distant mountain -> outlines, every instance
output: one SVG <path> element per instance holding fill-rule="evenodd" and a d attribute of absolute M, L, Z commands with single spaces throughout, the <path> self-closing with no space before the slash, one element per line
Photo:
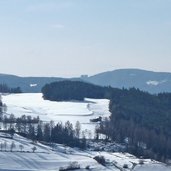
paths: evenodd
<path fill-rule="evenodd" d="M 117 70 L 101 73 L 93 76 L 87 77 L 88 76 L 83 76 L 79 78 L 75 78 L 67 79 L 68 80 L 81 80 L 102 86 L 110 86 L 118 88 L 127 88 L 134 87 L 152 93 L 167 92 L 171 92 L 171 73 L 146 71 L 138 69 L 119 69 L 121 70 Z M 52 82 L 66 80 L 66 78 L 54 77 L 19 77 L 14 75 L 0 74 L 0 84 L 5 82 L 8 86 L 13 87 L 17 87 L 19 86 L 23 92 L 40 92 L 42 87 L 46 84 Z"/>
<path fill-rule="evenodd" d="M 41 89 L 45 84 L 53 82 L 65 80 L 65 78 L 53 77 L 21 77 L 13 75 L 1 74 L 0 75 L 0 84 L 4 83 L 13 88 L 14 87 L 20 87 L 23 92 L 28 92 L 26 93 L 34 92 L 32 93 L 41 92 Z M 76 79 L 72 78 L 71 80 L 78 80 L 80 79 Z"/>
<path fill-rule="evenodd" d="M 89 82 L 95 84 L 103 86 L 110 86 L 118 88 L 128 88 L 133 87 L 138 88 L 142 90 L 147 91 L 151 93 L 167 92 L 171 92 L 171 73 L 161 72 L 156 72 L 148 71 L 137 69 L 119 69 L 121 70 L 116 70 L 102 73 L 89 77 L 82 77 L 84 80 Z"/>

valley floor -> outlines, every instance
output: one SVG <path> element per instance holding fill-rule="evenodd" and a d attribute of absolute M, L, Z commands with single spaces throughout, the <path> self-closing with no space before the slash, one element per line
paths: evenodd
<path fill-rule="evenodd" d="M 87 99 L 86 98 L 84 102 L 71 102 L 73 101 L 67 102 L 55 102 L 47 100 L 44 100 L 41 93 L 24 93 L 20 94 L 15 94 L 3 95 L 2 98 L 3 103 L 7 104 L 7 109 L 6 114 L 8 117 L 11 113 L 15 115 L 15 117 L 20 117 L 23 115 L 29 115 L 33 117 L 35 117 L 39 116 L 42 121 L 48 121 L 48 122 L 52 120 L 56 123 L 58 122 L 62 122 L 63 124 L 69 120 L 73 125 L 74 127 L 76 123 L 78 120 L 81 124 L 82 131 L 86 131 L 87 135 L 91 133 L 92 136 L 94 136 L 94 131 L 97 124 L 95 123 L 90 122 L 91 119 L 97 118 L 100 116 L 104 118 L 104 117 L 108 117 L 110 116 L 109 107 L 109 100 L 105 99 Z"/>

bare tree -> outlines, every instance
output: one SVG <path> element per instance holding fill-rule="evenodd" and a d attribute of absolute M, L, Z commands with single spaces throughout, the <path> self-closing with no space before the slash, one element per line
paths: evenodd
<path fill-rule="evenodd" d="M 32 149 L 33 153 L 38 149 L 34 146 Z"/>
<path fill-rule="evenodd" d="M 24 147 L 21 143 L 19 146 L 21 153 L 23 151 Z"/>
<path fill-rule="evenodd" d="M 80 137 L 81 125 L 79 121 L 77 121 L 75 127 L 75 131 L 77 139 L 78 138 Z"/>
<path fill-rule="evenodd" d="M 13 140 L 10 147 L 11 153 L 15 147 L 16 148 L 15 142 Z"/>
<path fill-rule="evenodd" d="M 6 151 L 8 144 L 7 146 L 7 141 L 4 141 L 4 147 L 5 151 Z"/>
<path fill-rule="evenodd" d="M 3 104 L 3 113 L 6 113 L 7 111 L 7 105 L 5 104 Z"/>
<path fill-rule="evenodd" d="M 0 145 L 1 151 L 2 151 L 4 147 L 4 143 L 1 142 Z"/>
<path fill-rule="evenodd" d="M 88 133 L 88 138 L 91 139 L 92 139 L 92 134 L 90 130 Z"/>

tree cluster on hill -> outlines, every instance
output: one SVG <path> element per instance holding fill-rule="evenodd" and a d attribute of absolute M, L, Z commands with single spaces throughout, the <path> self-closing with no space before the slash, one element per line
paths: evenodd
<path fill-rule="evenodd" d="M 12 114 L 8 116 L 7 115 L 3 115 L 3 118 L 2 116 L 0 122 L 2 123 L 1 125 L 3 128 L 3 130 L 16 130 L 20 132 L 21 131 L 23 133 L 27 134 L 28 129 L 30 125 L 30 124 L 34 125 L 39 123 L 40 121 L 39 117 L 34 117 L 23 115 L 20 117 L 16 117 Z"/>
<path fill-rule="evenodd" d="M 84 100 L 85 97 L 90 98 L 102 98 L 104 97 L 105 89 L 102 87 L 87 83 L 78 81 L 59 81 L 61 82 L 56 82 L 48 84 L 45 85 L 42 89 L 42 91 L 44 99 L 55 101 L 75 100 L 80 100 L 80 101 Z"/>
<path fill-rule="evenodd" d="M 0 84 L 0 93 L 21 93 L 22 92 L 20 88 L 20 87 L 13 88 L 9 88 L 6 84 Z"/>
<path fill-rule="evenodd" d="M 111 115 L 110 120 L 105 119 L 104 123 L 103 121 L 97 131 L 104 134 L 109 138 L 109 137 L 113 140 L 123 143 L 127 143 L 128 151 L 137 155 L 142 156 L 150 157 L 159 160 L 164 160 L 171 157 L 171 131 L 170 133 L 171 127 L 171 93 L 164 93 L 156 95 L 152 95 L 134 88 L 128 89 L 118 90 L 114 89 L 111 93 L 110 102 L 110 107 Z"/>
<path fill-rule="evenodd" d="M 37 127 L 37 134 L 35 134 L 35 136 L 36 140 L 43 141 L 51 143 L 55 143 L 64 144 L 73 147 L 85 148 L 86 146 L 86 139 L 83 131 L 83 136 L 84 137 L 80 138 L 81 132 L 82 134 L 80 127 L 78 127 L 78 125 L 79 121 L 75 126 L 75 129 L 72 124 L 68 121 L 63 125 L 62 123 L 58 123 L 55 125 L 52 120 L 50 123 L 42 124 L 44 123 L 39 123 Z"/>
<path fill-rule="evenodd" d="M 23 136 L 24 136 L 33 140 L 34 141 L 41 141 L 49 143 L 56 143 L 65 144 L 69 146 L 74 147 L 85 148 L 86 146 L 86 139 L 84 133 L 85 132 L 81 132 L 81 127 L 79 122 L 76 122 L 75 129 L 73 126 L 69 121 L 67 122 L 63 125 L 62 123 L 58 123 L 55 125 L 53 121 L 49 122 L 43 122 L 37 117 L 33 118 L 30 116 L 23 115 L 23 116 L 16 118 L 12 113 L 8 118 L 6 115 L 2 118 L 0 122 L 2 123 L 3 128 L 4 129 L 0 130 L 2 132 L 7 132 L 11 134 L 12 138 L 15 132 L 16 132 Z M 80 139 L 81 134 L 82 134 L 82 138 Z"/>

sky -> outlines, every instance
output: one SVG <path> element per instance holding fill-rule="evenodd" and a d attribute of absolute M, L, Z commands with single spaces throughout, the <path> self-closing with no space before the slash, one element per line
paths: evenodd
<path fill-rule="evenodd" d="M 112 70 L 126 68 L 137 68 L 156 71 L 171 72 L 171 0 L 0 0 L 0 73 L 13 74 L 23 76 L 47 76 L 76 77 L 84 74 L 93 75 L 102 72 Z"/>

